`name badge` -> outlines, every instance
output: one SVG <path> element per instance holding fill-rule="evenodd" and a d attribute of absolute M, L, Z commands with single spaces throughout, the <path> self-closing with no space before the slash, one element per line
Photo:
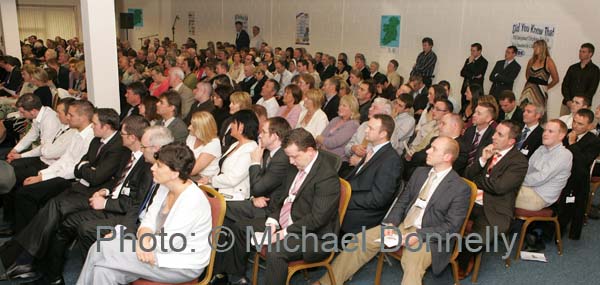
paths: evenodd
<path fill-rule="evenodd" d="M 128 196 L 129 196 L 130 192 L 131 189 L 128 187 L 123 187 L 121 193 L 122 194 Z"/>
<path fill-rule="evenodd" d="M 522 149 L 521 152 L 523 155 L 527 156 L 529 152 L 529 150 L 527 149 Z"/>
<path fill-rule="evenodd" d="M 575 201 L 575 197 L 573 196 L 570 196 L 566 197 L 566 202 L 567 204 L 574 203 Z"/>
<path fill-rule="evenodd" d="M 423 209 L 425 208 L 427 204 L 426 201 L 422 200 L 423 199 L 418 198 L 415 203 L 415 206 L 419 208 Z"/>

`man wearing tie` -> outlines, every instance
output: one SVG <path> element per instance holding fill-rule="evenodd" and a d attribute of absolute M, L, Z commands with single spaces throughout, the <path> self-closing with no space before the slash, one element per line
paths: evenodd
<path fill-rule="evenodd" d="M 293 166 L 287 173 L 284 188 L 287 192 L 274 202 L 274 210 L 265 222 L 264 218 L 251 220 L 246 223 L 236 223 L 232 229 L 235 240 L 234 246 L 230 250 L 216 254 L 225 262 L 215 262 L 215 273 L 228 273 L 231 284 L 250 284 L 245 276 L 247 259 L 246 244 L 246 226 L 252 226 L 255 232 L 265 231 L 271 237 L 271 250 L 267 252 L 266 272 L 268 272 L 264 284 L 277 285 L 285 284 L 287 275 L 288 261 L 303 260 L 307 262 L 318 262 L 327 257 L 331 252 L 321 251 L 323 243 L 336 243 L 331 239 L 338 234 L 340 226 L 338 209 L 340 196 L 340 185 L 338 176 L 333 166 L 324 154 L 319 153 L 313 136 L 306 130 L 300 128 L 289 131 L 281 145 Z M 216 275 L 212 284 L 222 284 L 217 282 L 224 282 L 223 277 Z M 316 235 L 318 238 L 297 238 L 307 234 Z M 297 235 L 291 237 L 287 234 Z M 283 246 L 284 241 L 288 246 Z"/>
<path fill-rule="evenodd" d="M 487 236 L 486 227 L 491 232 L 506 233 L 513 218 L 516 198 L 518 192 L 524 180 L 528 167 L 528 160 L 514 146 L 521 131 L 520 126 L 513 121 L 507 120 L 499 123 L 492 138 L 492 144 L 485 146 L 480 157 L 467 167 L 464 176 L 474 182 L 478 188 L 478 196 L 470 217 L 473 221 L 472 232 L 479 234 L 483 241 L 495 238 Z M 461 269 L 466 269 L 462 275 L 466 276 L 470 272 L 473 254 L 464 250 L 460 257 Z M 497 231 L 492 230 L 497 227 Z"/>
<path fill-rule="evenodd" d="M 362 226 L 370 228 L 379 224 L 384 217 L 398 189 L 400 174 L 404 171 L 401 158 L 391 145 L 390 140 L 395 126 L 394 121 L 389 115 L 375 114 L 368 122 L 365 138 L 368 143 L 367 154 L 346 178 L 352 187 L 352 195 L 342 227 L 342 233 L 359 233 Z"/>
<path fill-rule="evenodd" d="M 397 247 L 403 246 L 401 263 L 404 274 L 401 284 L 406 285 L 422 284 L 422 280 L 427 268 L 431 266 L 435 277 L 442 279 L 450 276 L 439 276 L 448 265 L 454 241 L 450 240 L 439 241 L 429 235 L 438 235 L 442 237 L 457 233 L 464 222 L 469 205 L 470 193 L 470 188 L 452 168 L 453 161 L 458 157 L 459 146 L 456 141 L 448 137 L 438 137 L 427 152 L 427 164 L 432 167 L 421 167 L 417 169 L 389 214 L 383 221 L 382 225 L 388 228 L 377 226 L 368 229 L 364 235 L 358 234 L 358 248 L 354 251 L 344 251 L 339 254 L 332 264 L 333 272 L 336 282 L 343 283 L 380 252 L 383 245 L 377 239 L 383 239 L 382 232 L 384 236 L 399 235 L 400 240 Z M 329 279 L 326 275 L 312 285 L 330 285 Z M 449 280 L 445 280 L 447 285 Z"/>
<path fill-rule="evenodd" d="M 497 100 L 502 91 L 507 90 L 512 91 L 514 82 L 520 71 L 521 67 L 518 62 L 514 59 L 518 51 L 517 47 L 513 46 L 508 46 L 505 52 L 505 59 L 497 61 L 491 73 L 489 78 L 492 83 L 490 94 L 494 96 Z"/>
<path fill-rule="evenodd" d="M 481 85 L 483 90 L 485 74 L 488 64 L 487 60 L 482 56 L 482 47 L 480 43 L 475 43 L 471 45 L 470 52 L 470 57 L 466 59 L 460 74 L 464 79 L 461 89 L 461 95 L 462 99 L 461 102 L 461 106 L 466 106 L 467 102 L 465 93 L 468 86 L 473 84 L 477 84 Z"/>
<path fill-rule="evenodd" d="M 542 144 L 542 137 L 544 130 L 540 123 L 541 118 L 544 116 L 545 110 L 544 106 L 536 103 L 529 103 L 524 107 L 523 114 L 523 120 L 524 126 L 516 145 L 517 149 L 529 159 L 533 154 Z"/>

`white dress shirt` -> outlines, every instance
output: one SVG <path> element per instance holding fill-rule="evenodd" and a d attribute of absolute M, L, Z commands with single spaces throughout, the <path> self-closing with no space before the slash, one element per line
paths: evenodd
<path fill-rule="evenodd" d="M 445 177 L 452 169 L 452 167 L 449 167 L 449 168 L 436 173 L 436 177 L 432 182 L 430 188 L 433 189 L 429 192 L 429 196 L 425 200 L 423 209 L 426 209 L 431 197 L 432 197 L 440 183 L 442 182 Z M 421 211 L 420 210 L 420 214 L 415 221 L 414 225 L 417 229 L 421 229 L 422 225 L 422 221 L 424 214 L 425 210 Z M 432 172 L 436 172 L 433 168 L 429 171 Z M 425 182 L 424 184 L 421 188 L 425 186 Z"/>
<path fill-rule="evenodd" d="M 57 177 L 61 177 L 65 179 L 75 179 L 74 170 L 75 166 L 87 152 L 91 141 L 94 137 L 93 129 L 92 128 L 93 124 L 89 124 L 86 128 L 74 135 L 64 155 L 63 155 L 54 163 L 47 168 L 40 171 L 43 181 Z"/>
<path fill-rule="evenodd" d="M 72 129 L 67 125 L 62 125 L 55 135 L 53 139 L 48 143 L 43 142 L 37 147 L 27 152 L 20 154 L 24 157 L 40 157 L 40 160 L 47 165 L 50 165 L 57 161 L 67 150 L 67 148 L 73 137 L 77 135 L 77 129 Z"/>
<path fill-rule="evenodd" d="M 266 100 L 264 98 L 260 98 L 257 102 L 256 104 L 259 105 L 264 106 L 267 112 L 267 117 L 270 118 L 275 117 L 279 109 L 279 105 L 276 100 L 275 97 L 271 97 L 270 99 Z"/>
<path fill-rule="evenodd" d="M 39 112 L 35 119 L 32 120 L 32 124 L 30 129 L 27 133 L 19 142 L 14 148 L 19 153 L 30 147 L 32 143 L 40 139 L 41 144 L 47 144 L 51 143 L 61 126 L 61 124 L 55 111 L 50 108 L 44 105 L 39 111 Z"/>

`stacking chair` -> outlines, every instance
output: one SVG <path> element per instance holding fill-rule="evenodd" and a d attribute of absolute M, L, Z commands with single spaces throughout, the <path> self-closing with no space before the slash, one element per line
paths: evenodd
<path fill-rule="evenodd" d="M 289 284 L 292 277 L 295 273 L 301 270 L 305 270 L 311 268 L 322 267 L 326 268 L 332 285 L 336 284 L 331 265 L 331 261 L 334 259 L 335 252 L 331 252 L 329 256 L 321 262 L 309 263 L 302 260 L 294 261 L 288 263 L 288 272 L 286 284 Z M 352 190 L 350 184 L 345 180 L 340 178 L 341 189 L 340 190 L 339 213 L 340 225 L 343 224 L 343 220 L 348 206 L 349 204 Z M 260 251 L 255 254 L 253 261 L 253 267 L 252 284 L 257 285 L 260 259 L 266 260 L 267 247 L 263 246 Z"/>
<path fill-rule="evenodd" d="M 399 251 L 394 252 L 390 252 L 386 253 L 382 252 L 379 254 L 378 259 L 374 285 L 381 285 L 381 276 L 383 268 L 383 264 L 386 256 L 390 256 L 399 261 L 401 260 L 402 256 L 402 249 L 397 250 Z M 473 208 L 474 204 L 477 194 L 477 187 L 472 181 L 462 178 L 468 184 L 471 189 L 471 195 L 470 199 L 469 206 L 465 220 L 462 225 L 460 231 L 460 236 L 463 237 L 467 229 L 467 225 L 469 224 L 469 217 Z M 458 240 L 457 240 L 452 254 L 450 260 L 450 264 L 452 268 L 452 271 L 455 284 L 459 284 L 458 273 L 459 268 L 458 265 L 457 258 L 459 254 Z"/>
<path fill-rule="evenodd" d="M 204 192 L 211 206 L 212 224 L 213 229 L 217 228 L 222 226 L 225 217 L 226 205 L 224 197 L 211 187 L 204 185 L 200 185 L 200 187 Z M 201 280 L 196 279 L 188 282 L 180 283 L 163 283 L 150 281 L 142 279 L 139 279 L 133 282 L 132 285 L 207 285 L 212 277 L 212 274 L 216 252 L 214 244 L 211 252 L 209 264 L 205 269 L 204 273 L 204 278 Z M 218 238 L 220 230 L 217 229 L 212 231 L 211 240 L 215 242 Z"/>

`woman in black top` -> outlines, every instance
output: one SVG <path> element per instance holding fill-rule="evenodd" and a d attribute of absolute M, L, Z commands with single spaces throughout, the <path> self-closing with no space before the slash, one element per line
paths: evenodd
<path fill-rule="evenodd" d="M 52 107 L 52 100 L 53 96 L 49 86 L 50 81 L 47 73 L 43 68 L 37 67 L 32 75 L 32 83 L 38 87 L 33 93 L 41 99 L 42 105 Z"/>

